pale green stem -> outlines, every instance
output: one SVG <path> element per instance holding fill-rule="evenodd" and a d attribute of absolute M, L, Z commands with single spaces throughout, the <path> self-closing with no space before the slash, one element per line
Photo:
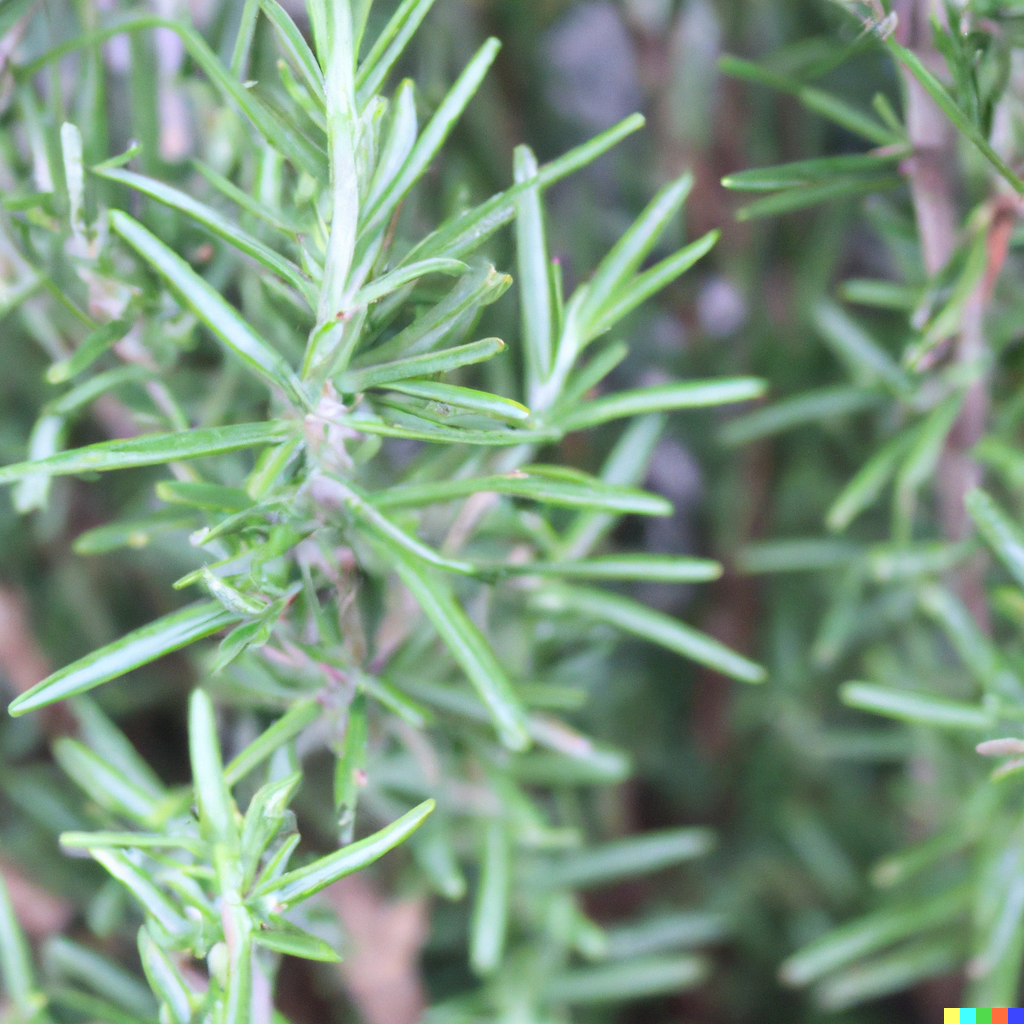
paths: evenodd
<path fill-rule="evenodd" d="M 538 386 L 531 402 L 531 411 L 540 421 L 562 395 L 571 372 L 585 344 L 580 337 L 579 316 L 578 312 L 585 297 L 586 285 L 582 285 L 576 292 L 566 309 L 564 326 L 556 348 L 554 364 L 550 373 Z"/>
<path fill-rule="evenodd" d="M 344 309 L 344 298 L 355 247 L 359 212 L 358 187 L 355 156 L 355 145 L 357 128 L 354 95 L 354 65 L 351 11 L 348 0 L 335 0 L 329 11 L 330 48 L 325 80 L 328 138 L 333 206 L 331 228 L 318 311 L 318 320 L 321 325 L 333 318 Z"/>
<path fill-rule="evenodd" d="M 222 901 L 221 914 L 228 957 L 226 985 L 224 991 L 220 1024 L 251 1024 L 252 972 L 252 924 L 250 916 L 243 903 L 239 887 L 240 869 L 236 856 L 224 843 L 217 843 L 214 848 L 214 860 Z"/>
<path fill-rule="evenodd" d="M 241 78 L 245 73 L 259 13 L 259 0 L 246 0 L 242 12 L 231 62 L 231 71 L 234 76 Z"/>

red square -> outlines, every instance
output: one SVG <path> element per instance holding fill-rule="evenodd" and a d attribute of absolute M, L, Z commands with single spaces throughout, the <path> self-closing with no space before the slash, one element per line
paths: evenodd
<path fill-rule="evenodd" d="M 992 1024 L 1008 1024 L 1008 1014 L 1009 1012 L 1007 1008 L 993 1008 L 992 1013 Z"/>

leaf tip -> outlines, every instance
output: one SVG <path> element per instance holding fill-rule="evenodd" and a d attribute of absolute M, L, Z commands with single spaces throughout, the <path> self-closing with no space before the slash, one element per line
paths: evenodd
<path fill-rule="evenodd" d="M 734 678 L 752 685 L 760 685 L 766 683 L 768 679 L 768 672 L 766 668 L 758 663 L 742 658 L 743 664 L 738 665 L 734 673 Z"/>
<path fill-rule="evenodd" d="M 515 720 L 502 722 L 498 729 L 502 743 L 508 749 L 517 753 L 525 752 L 531 746 L 531 739 L 521 716 L 517 716 Z"/>
<path fill-rule="evenodd" d="M 17 718 L 56 702 L 41 695 L 42 691 L 47 687 L 53 677 L 51 676 L 16 697 L 8 706 L 8 712 L 11 717 Z"/>
<path fill-rule="evenodd" d="M 24 707 L 24 697 L 27 695 L 21 695 L 9 704 L 8 709 L 8 714 L 14 718 L 20 717 L 26 713 L 29 709 Z"/>

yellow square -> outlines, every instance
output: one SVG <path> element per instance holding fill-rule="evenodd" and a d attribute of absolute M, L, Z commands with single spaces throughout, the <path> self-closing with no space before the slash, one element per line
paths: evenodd
<path fill-rule="evenodd" d="M 960 1008 L 944 1008 L 944 1019 L 943 1024 L 960 1024 Z"/>

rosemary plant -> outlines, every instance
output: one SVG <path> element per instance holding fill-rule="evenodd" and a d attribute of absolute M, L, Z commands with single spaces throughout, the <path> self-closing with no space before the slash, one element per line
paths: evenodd
<path fill-rule="evenodd" d="M 747 573 L 827 573 L 828 608 L 810 620 L 814 635 L 802 657 L 807 677 L 835 685 L 843 705 L 902 723 L 898 728 L 868 728 L 862 718 L 789 705 L 785 713 L 802 722 L 801 743 L 807 748 L 846 736 L 850 757 L 904 768 L 898 799 L 906 845 L 879 860 L 870 874 L 871 891 L 863 895 L 842 845 L 819 820 L 811 830 L 828 910 L 781 967 L 781 980 L 794 987 L 811 986 L 818 1009 L 835 1012 L 936 978 L 962 975 L 966 991 L 945 1001 L 982 1006 L 1018 1003 L 1024 950 L 1024 871 L 1019 780 L 1024 690 L 1021 643 L 1022 533 L 1020 527 L 1019 262 L 1012 252 L 1020 194 L 1020 88 L 1011 71 L 1024 43 L 1020 4 L 995 2 L 886 4 L 845 2 L 849 34 L 826 59 L 803 64 L 792 77 L 731 57 L 722 63 L 728 73 L 793 95 L 857 140 L 858 152 L 738 172 L 723 181 L 729 189 L 768 193 L 740 209 L 747 220 L 870 194 L 865 216 L 890 272 L 877 278 L 846 277 L 835 296 L 814 297 L 800 313 L 827 351 L 833 382 L 749 413 L 728 424 L 722 438 L 737 445 L 821 423 L 851 470 L 831 497 L 824 524 L 833 535 L 775 539 L 747 547 L 740 559 Z M 871 113 L 814 82 L 865 51 L 887 59 L 903 85 L 897 97 L 886 87 L 875 96 Z M 979 754 L 1005 758 L 993 774 Z M 889 514 L 876 509 L 891 494 Z"/>
<path fill-rule="evenodd" d="M 544 191 L 643 126 L 638 115 L 545 165 L 520 146 L 508 190 L 430 222 L 430 170 L 500 49 L 488 39 L 437 103 L 425 104 L 411 80 L 388 84 L 433 0 L 403 0 L 386 20 L 365 0 L 309 0 L 308 38 L 278 0 L 246 0 L 234 25 L 225 9 L 202 30 L 143 10 L 105 13 L 89 0 L 68 11 L 73 30 L 54 36 L 34 3 L 13 0 L 2 7 L 7 116 L 20 130 L 5 136 L 3 311 L 16 309 L 47 349 L 52 393 L 35 422 L 27 459 L 0 467 L 18 510 L 45 519 L 66 478 L 132 470 L 120 516 L 75 538 L 78 557 L 147 548 L 177 588 L 202 595 L 53 673 L 11 703 L 12 716 L 33 715 L 66 700 L 72 725 L 53 744 L 54 757 L 84 795 L 60 844 L 95 860 L 135 898 L 139 954 L 153 1002 L 113 964 L 56 987 L 38 981 L 6 900 L 0 900 L 0 947 L 7 990 L 20 1019 L 140 1021 L 270 1021 L 281 956 L 333 961 L 339 950 L 316 926 L 316 894 L 405 842 L 404 885 L 468 904 L 468 960 L 480 981 L 430 1010 L 431 1020 L 561 1020 L 570 1006 L 679 990 L 703 979 L 708 963 L 684 948 L 708 921 L 686 913 L 605 932 L 584 914 L 580 891 L 698 857 L 714 844 L 706 828 L 681 829 L 596 845 L 590 794 L 629 775 L 629 761 L 553 716 L 578 705 L 594 624 L 634 634 L 743 682 L 761 682 L 764 670 L 706 635 L 615 590 L 617 581 L 703 582 L 721 573 L 714 561 L 616 551 L 610 533 L 623 516 L 666 516 L 669 502 L 639 488 L 668 411 L 748 401 L 765 387 L 755 378 L 682 381 L 609 394 L 602 383 L 627 353 L 616 332 L 630 313 L 709 252 L 715 233 L 651 262 L 663 231 L 678 218 L 692 179 L 671 180 L 571 295 L 545 245 Z M 192 785 L 166 786 L 88 693 L 186 647 L 190 657 L 174 663 L 195 682 L 187 714 Z M 184 51 L 183 72 L 208 130 L 199 157 L 186 165 L 161 151 L 159 104 L 181 82 L 150 72 L 154 41 Z M 479 336 L 478 323 L 514 282 L 486 258 L 489 239 L 513 224 L 520 328 L 516 341 Z M 132 144 L 115 157 L 102 47 L 130 39 Z M 302 790 L 304 762 L 328 750 L 334 786 L 313 785 L 303 813 L 321 824 L 318 842 L 302 847 L 290 801 Z M 68 447 L 83 413 L 110 398 L 128 428 L 112 439 Z M 568 464 L 563 437 L 598 427 L 611 444 L 595 475 Z M 64 943 L 65 962 L 97 954 Z"/>

